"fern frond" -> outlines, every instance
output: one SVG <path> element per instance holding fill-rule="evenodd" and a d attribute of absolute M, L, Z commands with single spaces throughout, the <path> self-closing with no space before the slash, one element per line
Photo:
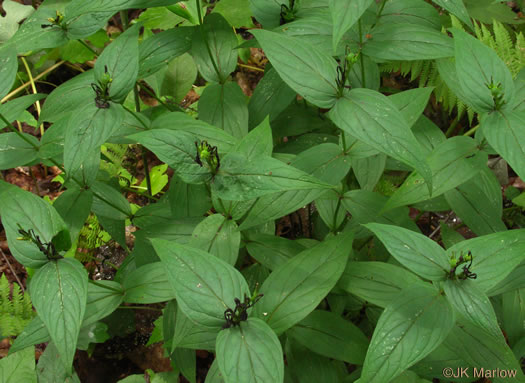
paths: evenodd
<path fill-rule="evenodd" d="M 5 336 L 18 336 L 33 317 L 34 313 L 32 309 L 32 304 L 29 295 L 22 292 L 20 286 L 13 282 L 12 295 L 10 292 L 10 286 L 4 273 L 0 278 L 0 335 Z M 11 294 L 12 298 L 8 298 Z"/>

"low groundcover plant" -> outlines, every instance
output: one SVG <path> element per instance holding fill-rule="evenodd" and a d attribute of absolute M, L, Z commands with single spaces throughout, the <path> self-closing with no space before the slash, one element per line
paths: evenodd
<path fill-rule="evenodd" d="M 79 357 L 101 359 L 105 344 L 123 342 L 140 320 L 156 321 L 148 345 L 160 342 L 169 367 L 121 371 L 98 379 L 109 382 L 301 383 L 348 382 L 371 383 L 507 381 L 525 382 L 522 367 L 525 354 L 525 71 L 522 1 L 462 0 L 48 0 L 31 2 L 4 0 L 0 20 L 0 217 L 6 241 L 0 270 L 19 279 L 11 264 L 19 262 L 25 282 L 10 293 L 3 275 L 2 306 L 15 331 L 0 335 L 10 350 L 0 361 L 0 382 L 79 382 L 85 380 Z"/>

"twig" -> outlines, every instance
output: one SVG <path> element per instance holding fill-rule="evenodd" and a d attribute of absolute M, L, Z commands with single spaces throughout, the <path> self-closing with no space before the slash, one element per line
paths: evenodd
<path fill-rule="evenodd" d="M 34 94 L 38 94 L 36 87 L 31 71 L 24 57 L 21 57 L 21 60 L 25 68 L 28 75 L 30 84 Z M 35 103 L 38 118 L 40 118 L 41 111 L 41 107 L 40 102 L 38 99 Z M 43 122 L 40 126 L 40 133 L 42 137 L 44 134 L 44 127 Z"/>
<path fill-rule="evenodd" d="M 23 293 L 25 292 L 25 290 L 22 284 L 22 283 L 18 277 L 12 266 L 8 260 L 7 256 L 5 254 L 1 248 L 0 247 L 0 252 L 12 273 L 19 285 Z"/>
<path fill-rule="evenodd" d="M 11 92 L 2 99 L 1 98 L 0 103 L 3 103 L 7 101 L 12 97 L 31 85 L 31 81 L 28 81 Z M 34 81 L 35 82 L 60 66 L 66 62 L 64 60 L 55 64 L 38 75 L 33 79 Z"/>

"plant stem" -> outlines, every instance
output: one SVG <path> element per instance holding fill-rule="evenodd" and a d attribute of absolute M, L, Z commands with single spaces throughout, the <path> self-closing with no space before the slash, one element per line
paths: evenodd
<path fill-rule="evenodd" d="M 478 129 L 480 125 L 479 124 L 469 130 L 463 135 L 465 136 L 470 136 L 474 134 Z"/>
<path fill-rule="evenodd" d="M 380 18 L 384 9 L 386 2 L 386 0 L 383 0 L 383 1 L 380 8 L 378 13 L 377 18 L 378 19 Z"/>
<path fill-rule="evenodd" d="M 170 111 L 182 111 L 184 110 L 180 107 L 176 105 L 171 105 L 167 103 L 162 100 L 153 92 L 147 87 L 143 85 L 138 81 L 137 80 L 137 85 L 144 91 L 149 95 L 154 98 L 163 106 Z"/>
<path fill-rule="evenodd" d="M 152 196 L 151 177 L 150 179 L 149 167 L 147 159 L 147 153 L 145 148 L 141 145 L 142 156 L 143 162 L 146 181 L 148 194 L 150 196 Z M 134 93 L 135 107 L 137 113 L 141 112 L 140 111 L 140 100 L 138 87 L 136 84 L 133 89 Z"/>
<path fill-rule="evenodd" d="M 364 61 L 364 60 L 362 52 L 363 41 L 362 30 L 361 17 L 358 21 L 359 36 L 360 42 L 360 50 L 361 50 L 359 54 L 360 59 L 361 75 L 362 76 L 361 80 L 361 84 L 363 88 L 366 88 L 365 74 Z"/>
<path fill-rule="evenodd" d="M 22 55 L 21 60 L 25 68 L 28 75 L 30 84 L 32 88 L 34 94 L 37 94 L 37 90 L 35 84 L 31 71 L 24 57 Z M 41 108 L 39 100 L 38 99 L 35 103 L 35 104 L 37 111 L 38 119 L 40 116 L 41 112 Z M 44 127 L 43 122 L 40 126 L 40 133 L 42 137 L 44 134 Z"/>
<path fill-rule="evenodd" d="M 459 122 L 459 118 L 457 116 L 452 122 L 444 135 L 448 138 L 452 134 Z"/>
<path fill-rule="evenodd" d="M 338 200 L 335 211 L 333 221 L 333 232 L 336 232 L 337 228 L 336 226 L 337 224 L 337 217 L 341 204 L 342 197 L 341 195 L 338 199 Z"/>
<path fill-rule="evenodd" d="M 224 83 L 224 79 L 223 79 L 213 56 L 212 53 L 211 49 L 208 42 L 204 28 L 201 7 L 200 0 L 196 0 L 196 3 L 199 21 L 199 27 L 201 34 L 209 55 L 211 61 L 219 79 L 219 83 L 223 84 Z"/>
<path fill-rule="evenodd" d="M 78 39 L 80 40 L 76 40 L 78 41 L 87 49 L 89 50 L 97 57 L 100 55 L 91 47 L 84 41 L 82 39 Z"/>
<path fill-rule="evenodd" d="M 238 66 L 249 69 L 255 71 L 263 72 L 264 74 L 264 69 L 240 63 L 239 62 Z"/>
<path fill-rule="evenodd" d="M 124 11 L 120 11 L 120 16 L 122 24 L 122 25 L 124 32 L 127 28 L 128 30 L 129 22 L 127 10 L 122 10 Z"/>
<path fill-rule="evenodd" d="M 117 289 L 109 286 L 107 286 L 103 284 L 97 283 L 96 281 L 89 279 L 88 282 L 92 283 L 92 284 L 102 288 L 116 292 L 120 294 L 123 294 L 123 291 Z"/>
<path fill-rule="evenodd" d="M 5 97 L 0 100 L 0 103 L 3 103 L 9 100 L 9 99 L 17 94 L 32 84 L 28 81 L 11 92 L 5 96 Z M 63 60 L 59 62 L 58 62 L 35 77 L 33 78 L 34 82 L 35 82 L 60 66 L 66 62 Z"/>
<path fill-rule="evenodd" d="M 8 128 L 9 128 L 15 133 L 22 139 L 30 145 L 37 151 L 39 150 L 39 147 L 31 141 L 23 134 L 13 127 L 11 123 L 0 113 L 0 119 L 4 121 Z M 104 197 L 93 191 L 93 195 L 110 206 L 114 208 L 127 216 L 129 216 L 127 212 L 104 198 Z M 57 166 L 63 173 L 66 173 L 63 167 L 57 162 L 53 159 L 49 157 L 49 161 L 53 163 L 53 165 Z M 70 178 L 82 188 L 84 187 L 83 183 L 73 176 Z"/>

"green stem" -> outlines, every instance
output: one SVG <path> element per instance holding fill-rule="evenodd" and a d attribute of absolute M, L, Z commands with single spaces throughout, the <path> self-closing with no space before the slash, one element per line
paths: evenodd
<path fill-rule="evenodd" d="M 144 91 L 149 95 L 157 100 L 157 102 L 163 106 L 170 111 L 183 111 L 183 109 L 178 106 L 169 104 L 160 99 L 157 95 L 145 86 L 143 85 L 138 81 L 137 80 L 137 85 Z"/>
<path fill-rule="evenodd" d="M 83 40 L 79 39 L 80 40 L 76 40 L 78 41 L 87 49 L 91 51 L 97 58 L 99 54 L 91 47 L 85 42 Z"/>
<path fill-rule="evenodd" d="M 377 18 L 378 19 L 380 18 L 384 9 L 386 2 L 386 0 L 383 0 L 383 1 L 380 8 L 378 13 Z"/>
<path fill-rule="evenodd" d="M 10 129 L 18 135 L 22 139 L 30 145 L 38 152 L 39 148 L 36 144 L 31 141 L 15 128 L 12 125 L 0 112 L 0 119 L 4 121 Z M 93 191 L 93 195 L 109 205 L 127 216 L 129 216 L 127 212 L 119 207 L 113 204 L 97 193 Z M 66 173 L 63 167 L 57 162 L 53 159 L 49 157 L 49 161 L 53 163 L 53 165 L 57 166 L 63 173 Z M 75 177 L 71 177 L 75 183 L 76 182 L 82 189 L 84 187 L 83 183 L 76 178 Z"/>
<path fill-rule="evenodd" d="M 146 150 L 143 145 L 141 147 L 142 156 L 143 162 L 145 175 L 147 187 L 148 195 L 150 196 L 154 195 L 152 193 L 151 179 L 149 171 L 149 165 L 147 159 L 147 154 Z M 135 107 L 137 113 L 141 112 L 140 111 L 140 102 L 139 91 L 137 85 L 135 85 L 133 89 L 134 93 Z"/>
<path fill-rule="evenodd" d="M 124 11 L 120 11 L 120 16 L 122 24 L 122 25 L 124 32 L 127 28 L 128 30 L 129 22 L 127 10 L 122 10 Z"/>
<path fill-rule="evenodd" d="M 200 0 L 196 0 L 196 3 L 199 21 L 200 30 L 201 34 L 209 55 L 210 59 L 217 74 L 219 79 L 219 83 L 223 84 L 225 80 L 223 79 L 216 63 L 212 54 L 212 52 L 208 42 L 204 28 L 202 15 L 201 8 Z"/>
<path fill-rule="evenodd" d="M 366 88 L 365 74 L 364 61 L 363 55 L 362 52 L 363 41 L 362 30 L 361 17 L 358 21 L 359 36 L 360 42 L 360 50 L 361 50 L 359 54 L 360 60 L 361 73 L 362 79 L 361 78 L 362 88 Z"/>
<path fill-rule="evenodd" d="M 445 135 L 447 138 L 452 134 L 456 127 L 459 122 L 459 118 L 457 116 L 452 122 L 446 132 Z"/>
<path fill-rule="evenodd" d="M 338 199 L 338 200 L 335 211 L 333 221 L 333 232 L 336 232 L 337 228 L 336 226 L 337 224 L 337 217 L 341 204 L 342 197 L 340 196 Z"/>
<path fill-rule="evenodd" d="M 480 125 L 479 124 L 469 130 L 463 135 L 465 136 L 470 136 L 474 134 L 478 129 Z"/>
<path fill-rule="evenodd" d="M 112 287 L 101 284 L 95 281 L 90 279 L 88 282 L 99 287 L 116 292 L 120 294 L 123 294 L 123 291 L 117 289 Z"/>
<path fill-rule="evenodd" d="M 134 112 L 129 109 L 124 105 L 122 105 L 125 111 L 132 115 L 146 130 L 149 130 L 149 128 Z"/>

